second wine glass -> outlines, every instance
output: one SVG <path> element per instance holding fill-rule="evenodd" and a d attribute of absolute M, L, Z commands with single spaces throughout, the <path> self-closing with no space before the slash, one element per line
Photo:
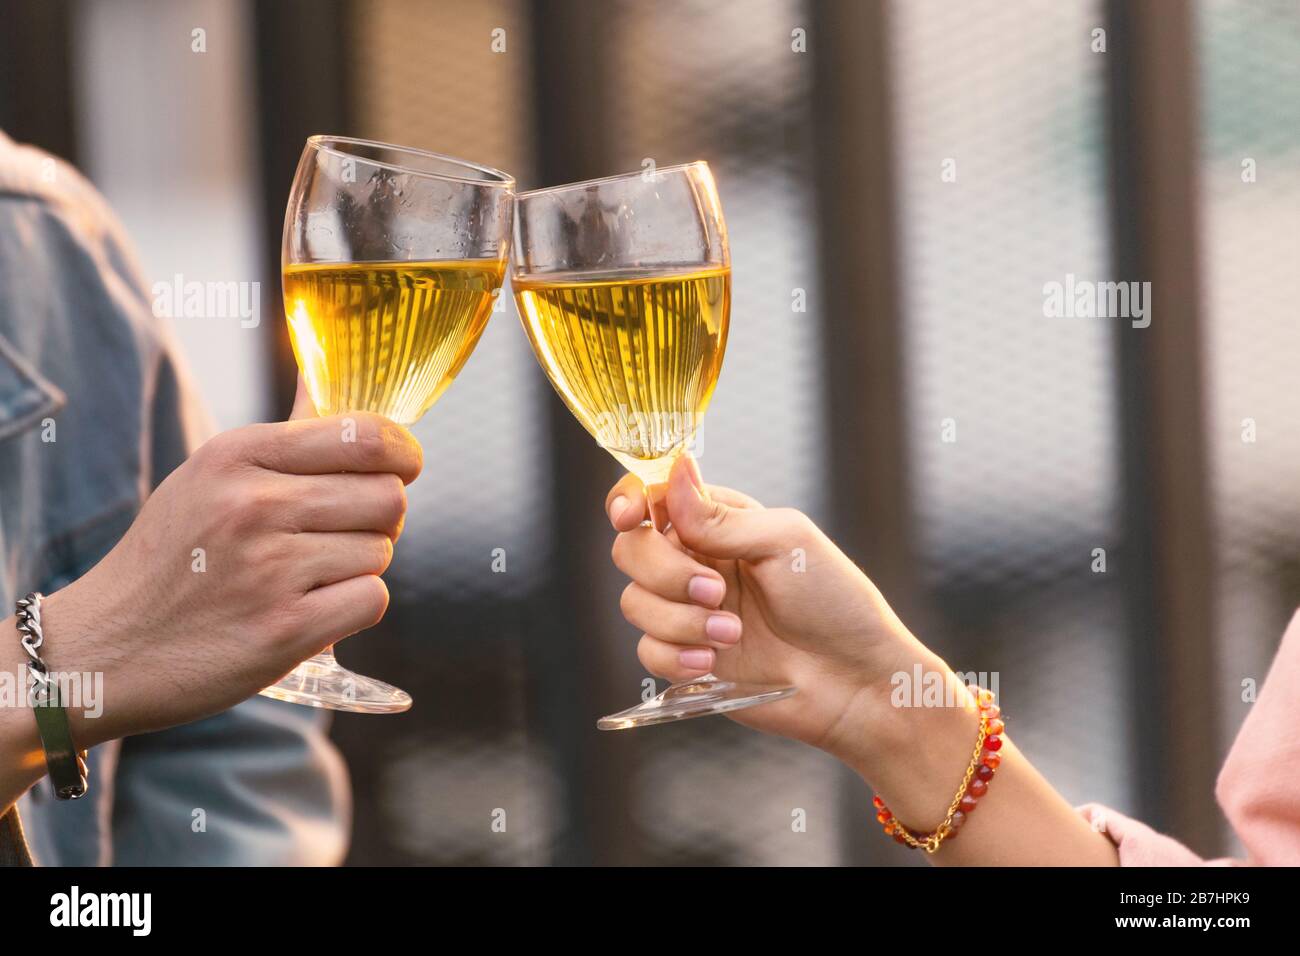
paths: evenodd
<path fill-rule="evenodd" d="M 726 229 L 714 180 L 706 162 L 698 162 L 517 194 L 512 285 L 524 326 L 539 361 L 559 396 L 602 447 L 645 483 L 658 529 L 663 530 L 662 489 L 674 461 L 691 445 L 721 371 L 730 315 L 731 275 Z M 790 696 L 795 688 L 731 682 L 711 675 L 675 683 L 656 698 L 597 721 L 601 730 L 625 729 L 734 710 Z"/>

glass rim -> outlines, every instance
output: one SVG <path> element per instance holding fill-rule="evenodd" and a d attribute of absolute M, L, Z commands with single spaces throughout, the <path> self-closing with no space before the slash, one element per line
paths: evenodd
<path fill-rule="evenodd" d="M 306 143 L 310 148 L 344 158 L 354 158 L 375 166 L 415 176 L 485 187 L 513 189 L 516 183 L 515 178 L 504 171 L 482 164 L 424 149 L 362 138 L 328 134 L 313 134 L 307 138 Z M 359 146 L 366 146 L 426 157 L 484 174 L 485 178 L 478 178 L 428 171 L 353 154 L 330 146 L 335 143 Z"/>
<path fill-rule="evenodd" d="M 522 192 L 515 192 L 516 201 L 546 194 L 596 186 L 607 183 L 643 176 L 647 170 L 641 169 L 622 173 L 614 174 L 593 179 L 542 187 Z M 695 160 L 664 167 L 655 167 L 655 175 L 675 173 L 690 169 L 702 167 L 708 171 L 709 165 L 706 160 Z"/>

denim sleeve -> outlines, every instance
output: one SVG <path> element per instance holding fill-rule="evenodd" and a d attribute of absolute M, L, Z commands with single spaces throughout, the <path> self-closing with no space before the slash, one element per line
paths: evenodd
<path fill-rule="evenodd" d="M 58 444 L 42 445 L 27 414 L 0 448 L 0 514 L 0 594 L 63 586 L 99 560 L 125 528 L 144 490 L 154 487 L 206 437 L 209 427 L 166 323 L 155 317 L 130 244 L 100 196 L 75 171 L 36 151 L 15 146 L 0 134 L 0 331 L 14 355 L 11 363 L 40 372 L 60 386 L 68 400 L 58 413 Z M 328 713 L 255 697 L 214 718 L 96 748 L 90 794 L 79 802 L 54 801 L 39 784 L 18 806 L 38 863 L 334 864 L 345 853 L 350 811 L 345 769 L 327 737 Z M 0 848 L 20 863 L 24 855 L 16 815 L 0 827 Z M 50 538 L 57 538 L 56 561 L 33 557 Z"/>
<path fill-rule="evenodd" d="M 320 711 L 256 696 L 223 714 L 193 724 L 128 739 L 123 746 L 118 767 L 113 816 L 114 865 L 338 865 L 346 851 L 350 793 L 341 759 L 319 727 Z"/>

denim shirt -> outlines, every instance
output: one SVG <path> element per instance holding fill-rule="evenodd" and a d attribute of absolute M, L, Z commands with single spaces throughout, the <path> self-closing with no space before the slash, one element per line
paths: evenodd
<path fill-rule="evenodd" d="M 0 561 L 0 620 L 11 614 L 15 599 L 32 590 L 50 593 L 75 580 L 108 552 L 129 526 L 149 491 L 184 459 L 209 430 L 166 326 L 155 317 L 122 231 L 101 197 L 74 169 L 34 149 L 16 145 L 0 132 Z M 104 744 L 90 752 L 90 793 L 78 801 L 57 801 L 46 778 L 20 799 L 16 807 L 35 863 L 44 865 L 337 864 L 345 851 L 350 808 L 345 768 L 325 734 L 324 713 L 255 696 L 226 713 L 184 726 Z"/>

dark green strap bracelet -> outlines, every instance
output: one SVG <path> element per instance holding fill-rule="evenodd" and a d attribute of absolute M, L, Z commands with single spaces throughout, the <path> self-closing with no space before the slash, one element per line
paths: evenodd
<path fill-rule="evenodd" d="M 57 688 L 39 651 L 44 639 L 41 625 L 40 610 L 44 595 L 34 592 L 16 603 L 17 628 L 21 636 L 21 644 L 28 657 L 27 668 L 31 684 L 29 697 L 44 750 L 50 778 L 58 799 L 76 799 L 87 793 L 87 778 L 86 751 L 78 751 L 73 740 L 67 713 L 58 698 Z"/>

